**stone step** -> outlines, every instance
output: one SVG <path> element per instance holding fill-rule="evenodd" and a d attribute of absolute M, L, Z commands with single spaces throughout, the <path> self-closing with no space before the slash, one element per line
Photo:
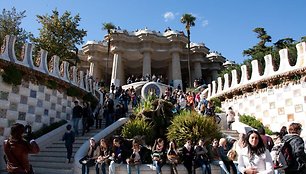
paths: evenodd
<path fill-rule="evenodd" d="M 67 169 L 59 168 L 55 168 L 39 167 L 34 167 L 34 170 L 35 174 L 73 174 L 72 170 L 71 168 Z"/>
<path fill-rule="evenodd" d="M 31 163 L 34 169 L 35 168 L 41 168 L 39 167 L 46 168 L 61 169 L 69 169 L 73 168 L 73 163 L 58 162 L 52 161 L 53 162 L 39 161 L 31 161 Z"/>

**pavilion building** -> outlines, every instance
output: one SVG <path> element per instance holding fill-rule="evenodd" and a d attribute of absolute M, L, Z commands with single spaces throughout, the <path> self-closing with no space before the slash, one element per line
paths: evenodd
<path fill-rule="evenodd" d="M 144 77 L 149 75 L 162 76 L 164 79 L 164 83 L 171 84 L 176 88 L 180 83 L 181 87 L 188 85 L 188 50 L 187 48 L 188 40 L 182 31 L 176 31 L 168 29 L 163 33 L 145 29 L 138 30 L 130 32 L 116 29 L 112 31 L 110 35 L 105 37 L 104 41 L 100 42 L 92 41 L 88 41 L 82 48 L 80 57 L 86 62 L 81 64 L 81 68 L 88 67 L 89 69 L 89 75 L 98 80 L 102 79 L 108 82 L 113 83 L 117 86 L 121 86 L 126 84 L 127 78 L 132 76 L 137 77 Z M 199 44 L 191 43 L 190 50 L 190 54 L 191 83 L 196 79 L 203 79 L 207 84 L 217 79 L 218 71 L 222 70 L 225 59 L 221 54 L 215 53 L 211 53 L 207 47 L 203 43 Z M 108 40 L 110 40 L 110 49 L 108 49 Z"/>

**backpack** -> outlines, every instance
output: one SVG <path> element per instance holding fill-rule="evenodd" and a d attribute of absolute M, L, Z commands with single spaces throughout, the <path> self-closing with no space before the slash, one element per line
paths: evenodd
<path fill-rule="evenodd" d="M 286 141 L 278 144 L 274 144 L 276 145 L 272 148 L 271 153 L 272 158 L 273 162 L 274 169 L 285 169 L 289 166 L 291 165 L 293 158 L 292 148 L 290 144 L 288 143 L 291 141 Z"/>

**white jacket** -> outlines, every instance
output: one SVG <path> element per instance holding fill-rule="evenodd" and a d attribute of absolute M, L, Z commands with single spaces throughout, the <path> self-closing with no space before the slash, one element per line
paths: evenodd
<path fill-rule="evenodd" d="M 242 174 L 247 169 L 245 168 L 252 167 L 250 166 L 256 167 L 259 174 L 273 174 L 274 172 L 273 163 L 272 158 L 269 151 L 266 149 L 265 153 L 259 156 L 257 155 L 254 156 L 253 159 L 249 156 L 247 147 L 244 147 L 238 157 L 238 169 Z"/>

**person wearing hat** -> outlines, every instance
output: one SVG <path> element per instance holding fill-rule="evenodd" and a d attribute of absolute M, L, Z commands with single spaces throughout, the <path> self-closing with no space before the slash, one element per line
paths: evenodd
<path fill-rule="evenodd" d="M 39 153 L 40 149 L 37 143 L 33 140 L 29 142 L 24 139 L 23 135 L 25 131 L 25 127 L 24 125 L 19 123 L 15 123 L 11 128 L 11 131 L 9 139 L 4 141 L 3 146 L 3 147 L 7 162 L 6 168 L 8 173 L 13 173 L 24 174 L 33 172 L 33 170 L 29 162 L 28 155 L 29 154 L 35 154 Z"/>

